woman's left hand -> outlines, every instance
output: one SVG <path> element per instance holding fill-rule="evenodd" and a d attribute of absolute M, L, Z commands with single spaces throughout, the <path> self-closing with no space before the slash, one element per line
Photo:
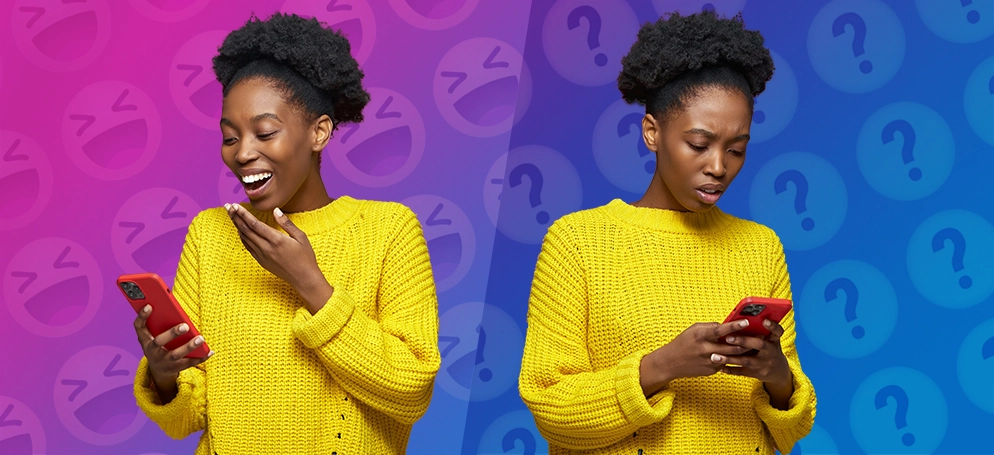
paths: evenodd
<path fill-rule="evenodd" d="M 314 251 L 305 233 L 295 226 L 278 208 L 274 210 L 274 218 L 289 235 L 284 235 L 275 229 L 260 221 L 240 204 L 226 204 L 225 208 L 236 227 L 243 245 L 262 267 L 288 283 L 303 297 L 310 307 L 323 304 L 330 297 L 331 289 L 319 268 Z"/>
<path fill-rule="evenodd" d="M 780 345 L 780 339 L 784 332 L 783 328 L 776 322 L 766 319 L 763 325 L 772 332 L 766 339 L 757 337 L 735 336 L 730 336 L 725 339 L 729 344 L 741 346 L 758 351 L 755 355 L 723 356 L 717 355 L 711 358 L 716 363 L 726 364 L 721 371 L 727 374 L 751 377 L 763 381 L 772 398 L 785 395 L 788 399 L 793 391 L 793 378 L 789 365 Z"/>

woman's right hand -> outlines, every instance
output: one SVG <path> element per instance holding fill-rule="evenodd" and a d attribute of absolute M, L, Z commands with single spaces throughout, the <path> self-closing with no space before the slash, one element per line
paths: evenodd
<path fill-rule="evenodd" d="M 189 330 L 188 324 L 182 323 L 162 333 L 156 337 L 152 336 L 145 323 L 152 312 L 151 305 L 146 305 L 139 313 L 134 322 L 134 326 L 148 364 L 149 371 L 162 404 L 170 402 L 176 395 L 178 391 L 176 382 L 179 374 L 182 370 L 201 364 L 213 355 L 213 350 L 205 358 L 185 358 L 187 354 L 198 348 L 204 341 L 203 336 L 196 337 L 185 344 L 171 351 L 165 348 L 166 344 Z"/>
<path fill-rule="evenodd" d="M 714 361 L 712 356 L 716 354 L 723 356 L 736 356 L 751 350 L 745 347 L 730 345 L 719 340 L 720 339 L 747 326 L 749 321 L 743 319 L 722 324 L 714 323 L 697 323 L 687 328 L 669 343 L 644 356 L 640 365 L 640 382 L 646 398 L 652 396 L 674 379 L 688 377 L 708 376 L 721 370 L 726 364 Z"/>

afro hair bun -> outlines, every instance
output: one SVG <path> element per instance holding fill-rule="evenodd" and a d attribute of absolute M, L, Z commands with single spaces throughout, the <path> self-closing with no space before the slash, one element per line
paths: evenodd
<path fill-rule="evenodd" d="M 684 74 L 707 67 L 727 67 L 741 74 L 747 82 L 753 98 L 763 92 L 768 81 L 772 78 L 774 66 L 769 50 L 763 46 L 764 39 L 759 32 L 746 30 L 740 14 L 731 19 L 720 18 L 712 11 L 685 16 L 674 13 L 667 18 L 661 18 L 655 23 L 647 23 L 639 30 L 637 40 L 622 61 L 622 70 L 618 78 L 618 86 L 624 99 L 629 103 L 636 102 L 645 105 L 658 89 Z"/>
<path fill-rule="evenodd" d="M 260 20 L 254 16 L 243 26 L 228 35 L 218 50 L 218 55 L 213 58 L 213 69 L 226 95 L 233 82 L 237 83 L 240 70 L 254 61 L 266 60 L 280 64 L 295 72 L 326 97 L 333 108 L 332 119 L 336 124 L 342 122 L 362 122 L 362 108 L 369 102 L 369 95 L 362 86 L 363 73 L 350 53 L 350 42 L 339 32 L 327 28 L 315 18 L 305 19 L 294 14 L 277 13 L 266 20 Z M 304 103 L 310 106 L 314 103 Z"/>

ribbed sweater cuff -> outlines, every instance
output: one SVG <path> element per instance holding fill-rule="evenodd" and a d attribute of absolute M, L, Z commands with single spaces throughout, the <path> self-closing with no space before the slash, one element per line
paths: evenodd
<path fill-rule="evenodd" d="M 343 287 L 333 286 L 334 290 L 331 298 L 315 315 L 311 315 L 306 308 L 299 308 L 291 325 L 291 329 L 295 336 L 309 348 L 313 349 L 324 345 L 340 332 L 352 316 L 355 306 L 352 296 L 345 291 Z"/>
<path fill-rule="evenodd" d="M 660 421 L 668 415 L 671 409 L 675 395 L 673 391 L 665 388 L 648 399 L 644 396 L 640 382 L 640 366 L 642 358 L 652 350 L 647 350 L 634 353 L 621 360 L 616 369 L 615 384 L 616 394 L 621 408 L 628 421 L 640 427 L 646 426 Z"/>
<path fill-rule="evenodd" d="M 142 357 L 136 371 L 134 386 L 134 392 L 137 404 L 152 421 L 162 424 L 192 417 L 188 413 L 196 391 L 203 391 L 204 384 L 201 384 L 200 377 L 193 371 L 195 367 L 180 371 L 177 381 L 178 393 L 168 404 L 160 404 L 157 391 L 151 385 L 151 375 L 148 369 L 147 358 Z"/>
<path fill-rule="evenodd" d="M 799 371 L 793 371 L 794 390 L 789 400 L 787 410 L 781 410 L 774 407 L 769 403 L 771 399 L 761 381 L 757 381 L 752 394 L 752 401 L 759 417 L 770 429 L 791 429 L 798 428 L 802 420 L 808 413 L 808 406 L 812 399 L 813 387 L 808 380 L 798 380 L 805 377 L 799 375 Z"/>

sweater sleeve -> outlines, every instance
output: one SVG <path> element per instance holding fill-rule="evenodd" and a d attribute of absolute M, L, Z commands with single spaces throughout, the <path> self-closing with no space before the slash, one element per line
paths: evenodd
<path fill-rule="evenodd" d="M 177 380 L 178 393 L 173 400 L 166 404 L 160 404 L 157 392 L 151 385 L 151 375 L 148 369 L 147 359 L 143 356 L 136 371 L 134 391 L 138 407 L 169 436 L 175 439 L 182 439 L 192 433 L 206 428 L 207 401 L 206 396 L 206 375 L 202 364 L 181 371 Z M 173 289 L 174 296 L 195 327 L 200 328 L 199 262 L 197 246 L 198 239 L 196 218 L 190 225 L 181 254 Z"/>
<path fill-rule="evenodd" d="M 374 307 L 379 311 L 374 319 L 357 309 L 354 299 L 344 287 L 334 286 L 332 298 L 313 316 L 304 308 L 299 309 L 292 323 L 293 334 L 308 347 L 314 350 L 333 376 L 346 391 L 364 403 L 404 424 L 412 424 L 426 412 L 432 393 L 434 379 L 441 362 L 437 344 L 438 334 L 437 299 L 427 247 L 420 225 L 412 210 L 404 208 L 383 262 L 367 265 L 380 268 L 380 287 Z"/>
<path fill-rule="evenodd" d="M 807 435 L 812 429 L 816 412 L 816 397 L 813 385 L 801 368 L 795 345 L 796 336 L 794 314 L 793 309 L 780 321 L 785 333 L 781 338 L 781 345 L 793 377 L 794 391 L 790 398 L 787 410 L 780 410 L 770 405 L 770 397 L 759 380 L 753 391 L 752 401 L 759 417 L 765 424 L 773 438 L 776 447 L 782 454 L 790 453 L 795 443 Z M 783 247 L 779 240 L 775 238 L 775 249 L 773 255 L 774 284 L 771 293 L 772 298 L 792 299 L 792 295 Z"/>
<path fill-rule="evenodd" d="M 640 428 L 660 421 L 668 415 L 673 404 L 674 392 L 667 387 L 647 400 L 641 389 L 639 371 L 641 360 L 650 350 L 633 352 L 612 367 L 595 371 L 589 358 L 587 340 L 587 287 L 578 247 L 561 221 L 557 221 L 548 231 L 538 259 L 532 286 L 527 320 L 528 326 L 519 381 L 519 394 L 533 414 L 539 431 L 550 442 L 566 448 L 581 450 L 607 447 L 629 436 Z"/>

